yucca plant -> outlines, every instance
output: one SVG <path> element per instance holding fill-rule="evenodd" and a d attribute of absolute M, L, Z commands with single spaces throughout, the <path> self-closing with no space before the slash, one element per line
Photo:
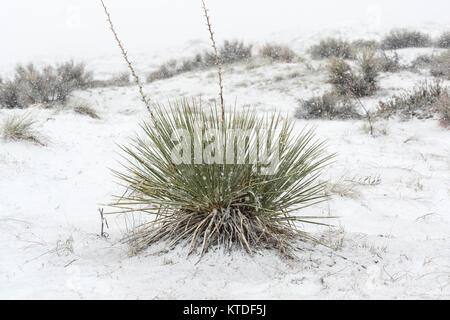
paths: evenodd
<path fill-rule="evenodd" d="M 316 181 L 322 169 L 333 155 L 326 155 L 323 142 L 316 140 L 312 129 L 294 135 L 292 123 L 276 115 L 261 117 L 253 111 L 234 111 L 227 113 L 224 124 L 214 108 L 205 112 L 197 102 L 184 100 L 166 108 L 161 106 L 154 109 L 155 122 L 142 124 L 143 136 L 135 138 L 130 147 L 124 146 L 124 170 L 114 172 L 128 191 L 112 204 L 120 212 L 143 212 L 153 215 L 154 219 L 140 227 L 125 238 L 137 251 L 161 240 L 169 241 L 171 247 L 181 243 L 189 243 L 189 253 L 196 252 L 203 254 L 212 246 L 218 245 L 231 250 L 236 244 L 251 253 L 260 248 L 276 248 L 287 255 L 291 250 L 291 240 L 296 238 L 313 239 L 308 234 L 297 228 L 296 222 L 319 224 L 315 219 L 322 218 L 290 215 L 295 211 L 325 199 L 324 185 Z M 174 154 L 174 150 L 180 150 L 184 146 L 183 152 Z"/>
<path fill-rule="evenodd" d="M 182 100 L 168 106 L 150 104 L 144 93 L 139 79 L 115 30 L 109 13 L 103 1 L 101 0 L 110 27 L 139 89 L 141 98 L 150 114 L 150 119 L 142 124 L 143 134 L 135 138 L 129 146 L 123 146 L 123 170 L 113 171 L 126 189 L 125 193 L 117 197 L 111 205 L 117 213 L 132 213 L 139 212 L 151 215 L 150 221 L 132 230 L 124 239 L 137 252 L 159 241 L 168 241 L 171 248 L 179 244 L 188 244 L 190 253 L 198 252 L 202 255 L 213 246 L 229 249 L 239 246 L 251 254 L 256 250 L 264 248 L 275 248 L 286 254 L 290 254 L 295 239 L 314 240 L 309 234 L 299 229 L 298 223 L 327 225 L 316 220 L 323 217 L 294 215 L 293 212 L 325 199 L 324 185 L 317 180 L 323 168 L 334 155 L 326 155 L 324 142 L 316 139 L 313 130 L 304 130 L 296 135 L 293 130 L 293 123 L 276 114 L 264 117 L 257 114 L 255 110 L 225 112 L 221 62 L 204 0 L 202 3 L 218 71 L 220 107 L 203 108 L 201 102 Z"/>

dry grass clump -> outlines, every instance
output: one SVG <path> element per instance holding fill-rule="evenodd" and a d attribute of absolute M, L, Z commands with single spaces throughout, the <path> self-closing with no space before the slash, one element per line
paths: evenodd
<path fill-rule="evenodd" d="M 450 31 L 446 32 L 444 32 L 438 39 L 436 42 L 436 46 L 440 48 L 449 48 L 450 50 Z"/>
<path fill-rule="evenodd" d="M 341 39 L 328 38 L 324 40 L 321 40 L 319 44 L 312 46 L 309 50 L 311 56 L 315 59 L 320 59 L 332 57 L 346 59 L 355 59 L 354 51 L 350 43 Z"/>
<path fill-rule="evenodd" d="M 261 56 L 265 58 L 267 58 L 273 61 L 281 62 L 285 62 L 289 63 L 293 62 L 297 59 L 297 55 L 292 49 L 285 45 L 275 44 L 271 43 L 267 43 L 260 49 L 259 54 Z"/>
<path fill-rule="evenodd" d="M 216 57 L 214 52 L 206 51 L 204 53 L 195 55 L 193 58 L 187 59 L 180 61 L 173 59 L 163 64 L 155 71 L 150 73 L 147 78 L 148 83 L 158 80 L 167 79 L 183 73 L 213 67 L 216 63 Z M 238 62 L 247 61 L 252 57 L 252 45 L 246 45 L 244 42 L 235 40 L 230 42 L 226 40 L 221 47 L 218 48 L 218 52 L 220 56 L 221 63 L 226 64 L 230 64 Z"/>
<path fill-rule="evenodd" d="M 377 113 L 377 117 L 388 118 L 398 116 L 403 120 L 414 118 L 424 119 L 431 118 L 436 114 L 437 109 L 435 108 L 436 104 L 447 96 L 449 92 L 448 87 L 443 87 L 440 81 L 435 81 L 431 83 L 427 82 L 421 83 L 411 90 L 398 95 L 394 95 L 389 101 L 380 101 Z"/>
<path fill-rule="evenodd" d="M 88 87 L 92 80 L 92 74 L 86 71 L 84 64 L 75 64 L 71 61 L 56 66 L 56 67 L 49 65 L 39 69 L 32 64 L 25 66 L 20 65 L 16 67 L 14 79 L 0 83 L 0 107 L 11 109 L 14 108 L 25 108 L 31 105 L 36 104 L 52 105 L 54 103 L 64 103 L 68 97 L 74 90 Z"/>
<path fill-rule="evenodd" d="M 7 141 L 29 141 L 42 146 L 46 145 L 42 141 L 42 139 L 39 134 L 34 128 L 37 122 L 30 114 L 25 114 L 23 115 L 13 115 L 6 118 L 2 124 L 0 132 L 3 139 Z"/>
<path fill-rule="evenodd" d="M 183 69 L 178 66 L 176 59 L 173 59 L 161 65 L 157 70 L 150 73 L 147 77 L 147 82 L 150 83 L 158 80 L 167 79 L 186 71 L 180 71 Z"/>
<path fill-rule="evenodd" d="M 322 119 L 331 120 L 338 119 L 342 120 L 353 119 L 360 119 L 363 117 L 357 112 L 357 108 L 351 99 L 339 95 L 334 92 L 327 92 L 321 96 L 313 97 L 309 99 L 299 101 L 299 106 L 294 115 L 296 119 Z"/>
<path fill-rule="evenodd" d="M 418 31 L 413 31 L 405 29 L 394 29 L 387 35 L 383 39 L 381 43 L 382 49 L 388 50 L 405 48 L 422 47 L 429 47 L 432 43 L 430 36 L 426 34 L 422 33 Z"/>
<path fill-rule="evenodd" d="M 96 110 L 92 107 L 86 104 L 79 104 L 74 106 L 73 107 L 73 111 L 78 114 L 90 117 L 94 119 L 100 119 L 100 117 Z"/>

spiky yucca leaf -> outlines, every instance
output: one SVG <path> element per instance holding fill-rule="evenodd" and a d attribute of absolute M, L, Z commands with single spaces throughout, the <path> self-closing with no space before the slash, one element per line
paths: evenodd
<path fill-rule="evenodd" d="M 199 249 L 202 254 L 212 245 L 222 245 L 230 250 L 236 243 L 251 253 L 259 248 L 273 247 L 287 253 L 290 246 L 288 241 L 297 237 L 310 238 L 308 234 L 296 228 L 295 222 L 322 224 L 315 221 L 318 217 L 301 217 L 289 215 L 293 211 L 324 200 L 323 184 L 316 182 L 321 170 L 333 156 L 325 154 L 324 143 L 317 140 L 312 130 L 306 130 L 294 135 L 292 123 L 276 115 L 261 117 L 254 111 L 233 111 L 227 114 L 223 125 L 220 115 L 212 108 L 206 112 L 194 101 L 183 100 L 167 108 L 157 106 L 154 110 L 154 120 L 151 124 L 146 122 L 142 124 L 143 135 L 134 139 L 130 147 L 123 146 L 124 155 L 123 172 L 114 172 L 128 190 L 111 205 L 121 212 L 144 212 L 154 215 L 154 221 L 143 225 L 125 239 L 140 250 L 159 240 L 169 240 L 172 246 L 185 241 L 189 243 L 191 253 Z M 175 153 L 183 145 L 185 150 Z"/>

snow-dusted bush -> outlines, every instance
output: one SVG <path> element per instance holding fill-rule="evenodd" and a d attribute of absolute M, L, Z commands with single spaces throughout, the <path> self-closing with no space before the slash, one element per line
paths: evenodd
<path fill-rule="evenodd" d="M 450 31 L 442 34 L 438 39 L 436 43 L 436 46 L 440 48 L 450 48 Z"/>
<path fill-rule="evenodd" d="M 297 57 L 296 53 L 290 48 L 288 46 L 284 45 L 270 43 L 266 43 L 260 50 L 259 53 L 261 57 L 267 58 L 273 61 L 284 62 L 294 62 Z"/>
<path fill-rule="evenodd" d="M 172 77 L 183 72 L 184 71 L 180 71 L 180 69 L 177 63 L 177 60 L 173 59 L 161 65 L 157 70 L 150 73 L 147 77 L 147 82 L 152 82 L 158 80 L 167 79 Z"/>
<path fill-rule="evenodd" d="M 241 41 L 233 40 L 235 41 L 225 41 L 223 45 L 219 48 L 219 55 L 222 63 L 226 64 L 238 62 L 243 61 L 248 61 L 252 56 L 252 45 L 246 45 Z"/>
<path fill-rule="evenodd" d="M 421 83 L 411 90 L 401 94 L 395 95 L 387 101 L 380 101 L 377 113 L 377 117 L 388 118 L 398 116 L 403 119 L 417 118 L 421 119 L 432 118 L 437 112 L 435 105 L 441 98 L 447 96 L 449 92 L 448 88 L 443 86 L 440 81 L 435 81 L 431 83 L 427 82 Z"/>
<path fill-rule="evenodd" d="M 380 50 L 376 56 L 376 62 L 378 66 L 378 70 L 384 72 L 395 72 L 399 71 L 402 67 L 400 64 L 400 60 L 398 55 L 397 52 L 390 53 L 386 53 L 384 50 Z"/>
<path fill-rule="evenodd" d="M 378 87 L 377 83 L 377 79 L 379 75 L 379 71 L 380 67 L 376 55 L 376 50 L 369 48 L 364 48 L 358 58 L 358 65 L 360 69 L 362 77 L 363 82 L 365 83 L 365 87 L 364 92 L 360 92 L 360 95 L 369 95 L 376 91 Z"/>
<path fill-rule="evenodd" d="M 429 47 L 432 43 L 430 36 L 421 32 L 417 31 L 413 31 L 405 29 L 394 29 L 387 35 L 383 39 L 381 43 L 381 47 L 386 50 L 417 47 Z"/>
<path fill-rule="evenodd" d="M 173 59 L 163 64 L 155 71 L 150 73 L 147 78 L 147 82 L 151 82 L 163 79 L 167 79 L 186 72 L 213 67 L 216 63 L 216 57 L 214 52 L 206 51 L 204 53 L 195 55 L 194 57 L 180 61 Z M 244 62 L 251 58 L 252 54 L 252 45 L 246 45 L 242 42 L 236 40 L 232 41 L 224 41 L 223 45 L 218 48 L 220 58 L 222 63 L 229 64 L 244 61 Z"/>
<path fill-rule="evenodd" d="M 445 127 L 449 127 L 450 129 L 450 92 L 448 91 L 447 91 L 440 95 L 440 96 L 438 100 L 434 103 L 433 108 L 438 114 L 440 118 L 441 124 Z"/>
<path fill-rule="evenodd" d="M 0 84 L 0 107 L 7 108 L 25 108 L 30 105 L 39 103 L 41 104 L 50 105 L 56 102 L 64 103 L 72 92 L 77 89 L 85 88 L 90 85 L 92 78 L 92 73 L 86 72 L 84 64 L 75 64 L 71 61 L 56 66 L 56 67 L 49 65 L 39 69 L 32 64 L 25 66 L 20 65 L 16 67 L 14 79 L 6 81 Z"/>
<path fill-rule="evenodd" d="M 102 80 L 92 80 L 89 86 L 91 88 L 95 88 L 114 87 L 120 87 L 129 86 L 133 84 L 130 80 L 130 76 L 128 72 L 123 72 L 111 76 L 110 78 Z"/>
<path fill-rule="evenodd" d="M 437 77 L 441 77 L 450 80 L 450 50 L 447 50 L 439 55 L 432 58 L 432 61 L 430 65 L 430 72 L 433 76 Z"/>
<path fill-rule="evenodd" d="M 376 77 L 378 73 L 376 67 L 375 61 L 371 55 L 363 55 L 359 62 L 359 65 L 361 69 L 361 74 L 355 74 L 349 64 L 342 59 L 336 58 L 331 58 L 328 70 L 329 81 L 334 87 L 334 89 L 339 95 L 353 97 L 362 97 L 370 95 L 376 90 Z"/>
<path fill-rule="evenodd" d="M 450 80 L 450 49 L 437 55 L 421 55 L 412 61 L 409 67 L 414 70 L 421 69 L 428 69 L 432 76 L 446 79 Z"/>
<path fill-rule="evenodd" d="M 40 145 L 44 145 L 39 134 L 35 128 L 36 120 L 29 114 L 24 114 L 22 115 L 13 115 L 6 118 L 2 124 L 0 130 L 1 136 L 4 140 L 9 141 L 29 141 Z"/>
<path fill-rule="evenodd" d="M 409 68 L 415 70 L 416 70 L 428 67 L 431 65 L 434 59 L 434 57 L 430 55 L 426 54 L 422 54 L 417 57 L 410 63 Z"/>
<path fill-rule="evenodd" d="M 340 58 L 345 59 L 355 59 L 354 51 L 350 43 L 344 40 L 340 39 L 330 38 L 324 39 L 326 40 L 321 40 L 319 44 L 312 46 L 309 50 L 311 56 L 315 59 L 320 59 L 332 57 Z"/>
<path fill-rule="evenodd" d="M 318 181 L 319 173 L 333 156 L 326 154 L 324 143 L 315 139 L 313 130 L 294 132 L 291 120 L 283 120 L 279 114 L 260 116 L 255 109 L 226 111 L 223 95 L 222 70 L 207 9 L 204 1 L 203 7 L 210 37 L 217 61 L 220 107 L 205 108 L 201 102 L 183 100 L 168 106 L 151 106 L 144 93 L 138 77 L 116 32 L 107 8 L 102 2 L 109 24 L 124 58 L 135 78 L 141 97 L 149 112 L 150 120 L 142 124 L 143 133 L 127 146 L 122 147 L 125 161 L 122 172 L 116 172 L 126 191 L 111 205 L 124 213 L 142 212 L 154 216 L 153 220 L 133 230 L 125 240 L 138 252 L 159 241 L 167 241 L 169 248 L 183 244 L 189 246 L 189 252 L 203 254 L 213 247 L 221 249 L 243 248 L 250 254 L 259 249 L 275 248 L 288 256 L 299 240 L 315 240 L 307 233 L 299 229 L 298 223 L 324 224 L 315 221 L 318 217 L 291 215 L 292 212 L 325 199 L 324 183 Z"/>
<path fill-rule="evenodd" d="M 324 119 L 328 120 L 339 119 L 361 119 L 362 117 L 357 111 L 356 106 L 352 100 L 346 97 L 343 97 L 333 92 L 327 92 L 321 96 L 313 97 L 309 99 L 299 101 L 299 106 L 296 111 L 294 116 L 298 119 Z"/>

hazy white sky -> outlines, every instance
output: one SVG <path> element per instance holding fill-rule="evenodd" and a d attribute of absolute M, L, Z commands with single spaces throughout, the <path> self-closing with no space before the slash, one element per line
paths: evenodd
<path fill-rule="evenodd" d="M 450 24 L 450 0 L 317 0 L 207 0 L 208 4 L 218 38 L 264 39 L 264 36 L 278 31 L 320 27 L 336 27 L 349 22 L 373 23 L 375 28 L 388 25 L 393 26 L 412 25 L 429 22 L 441 24 Z M 0 54 L 1 64 L 39 56 L 57 56 L 70 54 L 83 57 L 106 53 L 116 49 L 106 24 L 99 0 L 0 0 L 0 31 L 1 47 Z M 188 40 L 206 38 L 207 36 L 202 15 L 201 0 L 105 0 L 121 36 L 130 50 L 143 50 L 180 45 Z"/>

